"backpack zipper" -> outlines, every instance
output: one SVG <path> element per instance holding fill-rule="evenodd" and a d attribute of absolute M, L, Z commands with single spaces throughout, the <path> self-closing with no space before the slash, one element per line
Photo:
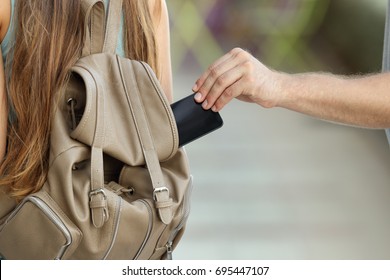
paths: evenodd
<path fill-rule="evenodd" d="M 147 242 L 149 239 L 151 234 L 152 228 L 153 215 L 151 207 L 148 202 L 143 199 L 139 200 L 139 201 L 145 205 L 148 211 L 149 215 L 149 220 L 147 233 L 144 240 L 135 257 L 133 258 L 136 260 L 137 260 L 145 247 Z"/>
<path fill-rule="evenodd" d="M 103 260 L 105 260 L 108 256 L 112 249 L 116 240 L 117 235 L 119 227 L 119 222 L 121 214 L 122 206 L 122 199 L 119 195 L 117 198 L 117 204 L 118 210 L 115 216 L 115 220 L 114 225 L 115 223 L 115 228 L 112 240 L 110 245 L 105 255 L 104 254 Z"/>
<path fill-rule="evenodd" d="M 173 231 L 170 235 L 168 241 L 165 246 L 166 246 L 167 250 L 167 260 L 172 260 L 173 258 L 173 242 L 175 238 L 178 233 L 183 227 L 186 222 L 187 222 L 190 212 L 190 197 L 192 192 L 193 184 L 193 178 L 194 177 L 190 176 L 190 180 L 188 188 L 184 198 L 183 205 L 187 207 L 185 207 L 185 212 L 183 218 L 178 225 Z"/>

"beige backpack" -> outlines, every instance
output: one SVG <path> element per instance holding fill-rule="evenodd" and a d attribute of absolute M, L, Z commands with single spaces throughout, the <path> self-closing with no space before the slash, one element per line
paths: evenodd
<path fill-rule="evenodd" d="M 186 154 L 178 146 L 178 133 L 171 108 L 153 72 L 147 64 L 116 56 L 115 52 L 122 0 L 111 0 L 106 25 L 104 25 L 105 12 L 102 0 L 82 0 L 86 16 L 86 40 L 83 55 L 73 67 L 70 80 L 64 91 L 58 93 L 51 133 L 50 164 L 47 180 L 41 190 L 27 197 L 17 205 L 4 194 L 0 194 L 0 253 L 4 259 L 155 259 L 168 258 L 182 235 L 189 212 L 189 201 L 192 185 Z"/>

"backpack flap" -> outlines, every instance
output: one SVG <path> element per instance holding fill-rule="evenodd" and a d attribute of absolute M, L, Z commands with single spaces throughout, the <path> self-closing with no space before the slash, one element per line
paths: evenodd
<path fill-rule="evenodd" d="M 92 144 L 95 128 L 96 105 L 94 94 L 87 89 L 91 83 L 101 83 L 102 94 L 107 95 L 104 110 L 105 130 L 103 152 L 131 166 L 137 166 L 146 164 L 137 130 L 134 113 L 130 105 L 130 96 L 140 93 L 140 109 L 147 117 L 147 125 L 154 142 L 154 146 L 159 162 L 169 160 L 178 150 L 178 134 L 174 117 L 167 100 L 161 89 L 155 76 L 151 71 L 149 66 L 143 63 L 107 54 L 99 54 L 90 56 L 80 59 L 76 66 L 72 68 L 73 72 L 72 80 L 85 86 L 83 91 L 66 91 L 65 100 L 76 100 L 77 106 L 85 100 L 85 107 L 80 109 L 82 116 L 77 126 L 71 133 L 71 137 L 90 146 Z M 91 66 L 96 65 L 96 69 L 91 70 Z"/>

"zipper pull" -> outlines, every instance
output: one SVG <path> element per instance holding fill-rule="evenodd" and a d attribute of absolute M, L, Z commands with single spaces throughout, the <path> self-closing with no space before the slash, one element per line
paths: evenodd
<path fill-rule="evenodd" d="M 173 251 L 172 246 L 172 241 L 170 241 L 166 244 L 167 252 L 167 258 L 165 259 L 169 260 L 172 260 L 172 255 Z"/>

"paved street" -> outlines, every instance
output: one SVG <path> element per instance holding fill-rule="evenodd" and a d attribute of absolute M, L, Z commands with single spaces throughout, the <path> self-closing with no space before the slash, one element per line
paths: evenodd
<path fill-rule="evenodd" d="M 390 150 L 383 131 L 365 130 L 323 122 L 295 113 L 280 109 L 267 110 L 253 105 L 234 101 L 221 113 L 225 122 L 224 127 L 210 135 L 188 145 L 187 149 L 195 182 L 192 203 L 192 210 L 186 233 L 174 255 L 175 259 L 390 259 Z M 198 73 L 174 75 L 175 101 L 188 94 Z"/>

